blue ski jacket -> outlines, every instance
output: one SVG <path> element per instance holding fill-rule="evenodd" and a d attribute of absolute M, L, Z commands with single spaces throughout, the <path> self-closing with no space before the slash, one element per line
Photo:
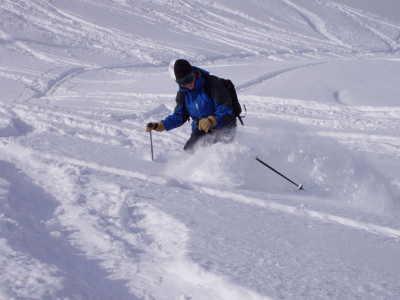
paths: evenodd
<path fill-rule="evenodd" d="M 199 127 L 196 126 L 196 121 L 206 118 L 213 115 L 217 121 L 217 125 L 211 128 L 216 130 L 225 125 L 236 125 L 236 118 L 233 113 L 232 101 L 229 93 L 219 80 L 209 76 L 209 72 L 193 66 L 196 75 L 195 86 L 193 90 L 182 87 L 180 87 L 176 97 L 176 106 L 174 112 L 163 120 L 162 121 L 167 131 L 178 127 L 184 124 L 191 116 L 192 120 L 192 130 Z"/>

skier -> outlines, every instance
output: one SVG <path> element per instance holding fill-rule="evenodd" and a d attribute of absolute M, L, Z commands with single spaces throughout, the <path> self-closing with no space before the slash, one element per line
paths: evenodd
<path fill-rule="evenodd" d="M 174 112 L 163 120 L 159 122 L 152 122 L 147 125 L 146 129 L 147 133 L 153 130 L 160 132 L 165 130 L 169 131 L 182 125 L 191 118 L 192 133 L 189 139 L 184 146 L 184 150 L 192 154 L 194 153 L 198 146 L 205 146 L 220 142 L 229 143 L 233 141 L 236 133 L 236 118 L 233 112 L 231 96 L 228 91 L 219 80 L 209 76 L 209 72 L 191 65 L 187 60 L 181 59 L 177 59 L 174 65 L 174 71 L 176 82 L 179 86 L 176 98 L 176 106 Z"/>

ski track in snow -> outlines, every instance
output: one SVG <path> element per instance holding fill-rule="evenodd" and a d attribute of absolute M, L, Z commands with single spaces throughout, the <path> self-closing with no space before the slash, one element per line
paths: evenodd
<path fill-rule="evenodd" d="M 12 149 L 18 153 L 8 153 L 8 160 L 17 162 L 21 168 L 37 170 L 30 174 L 47 173 L 49 164 L 55 173 L 54 177 L 59 183 L 71 181 L 70 172 L 73 177 L 68 189 L 55 190 L 46 184 L 46 191 L 63 204 L 66 198 L 73 202 L 70 207 L 56 209 L 64 212 L 71 211 L 74 215 L 70 216 L 66 213 L 60 213 L 60 217 L 45 220 L 46 229 L 28 225 L 36 232 L 47 231 L 40 239 L 59 239 L 49 245 L 55 248 L 65 247 L 66 239 L 62 232 L 78 231 L 67 239 L 76 240 L 71 246 L 82 244 L 78 249 L 88 256 L 89 261 L 81 262 L 77 257 L 74 264 L 83 264 L 84 269 L 71 269 L 66 265 L 58 264 L 53 271 L 45 264 L 52 264 L 53 260 L 44 259 L 43 272 L 62 273 L 60 286 L 74 286 L 69 292 L 71 296 L 95 299 L 108 293 L 118 293 L 122 299 L 128 298 L 131 292 L 140 297 L 155 297 L 145 292 L 152 283 L 141 278 L 133 270 L 150 268 L 136 260 L 137 253 L 145 253 L 148 261 L 158 261 L 161 269 L 155 272 L 159 275 L 161 289 L 169 284 L 174 285 L 175 275 L 186 282 L 185 287 L 176 287 L 184 295 L 191 295 L 184 290 L 196 290 L 195 286 L 212 285 L 213 289 L 208 290 L 206 299 L 222 299 L 228 295 L 230 299 L 267 299 L 206 270 L 192 261 L 186 254 L 184 241 L 191 238 L 181 234 L 189 229 L 162 212 L 156 206 L 139 203 L 129 187 L 111 184 L 112 191 L 93 191 L 95 184 L 90 182 L 82 183 L 79 177 L 100 172 L 124 178 L 132 178 L 148 184 L 194 191 L 200 195 L 204 193 L 215 198 L 232 200 L 236 202 L 324 223 L 332 223 L 397 240 L 400 236 L 400 229 L 322 212 L 279 203 L 280 199 L 270 201 L 239 193 L 233 193 L 164 177 L 149 175 L 144 172 L 135 172 L 93 161 L 74 158 L 60 149 L 55 151 L 43 150 L 34 151 L 11 140 L 3 141 L 2 150 Z M 354 129 L 374 131 L 379 123 L 380 130 L 391 132 L 398 126 L 400 110 L 391 108 L 348 107 L 310 103 L 294 100 L 244 95 L 243 102 L 252 102 L 252 116 L 258 118 L 277 118 L 296 123 L 315 126 L 320 135 L 333 137 L 341 142 L 355 144 L 359 150 L 370 151 L 372 144 L 376 150 L 381 143 L 381 154 L 389 156 L 399 155 L 400 137 L 353 133 Z M 111 114 L 101 114 L 101 121 L 96 114 L 41 107 L 19 103 L 1 104 L 0 112 L 14 122 L 27 122 L 23 129 L 17 129 L 11 136 L 46 133 L 71 137 L 87 142 L 94 142 L 112 146 L 123 146 L 133 150 L 148 147 L 148 137 L 142 130 L 144 116 L 137 110 L 138 119 L 122 122 Z M 87 231 L 77 228 L 95 228 L 95 223 L 77 223 L 75 207 L 98 197 L 108 199 L 108 208 L 101 207 L 102 219 L 120 230 L 118 234 L 109 232 L 110 238 L 96 237 L 105 233 Z M 132 278 L 125 295 L 115 283 L 107 284 L 109 291 L 91 291 L 92 279 L 87 278 L 97 268 L 90 259 L 100 260 L 107 270 L 111 263 L 114 274 L 127 273 L 121 280 Z M 59 76 L 40 97 L 55 102 L 62 98 L 54 90 L 83 74 L 79 68 L 76 74 L 72 71 Z M 156 98 L 173 97 L 167 94 L 105 94 L 99 93 L 84 95 L 87 99 L 118 97 L 149 99 L 152 106 Z M 297 68 L 292 68 L 265 75 L 245 85 L 249 87 L 282 73 Z M 108 257 L 110 248 L 117 249 L 121 264 L 116 256 Z M 136 132 L 135 145 L 127 142 L 132 131 Z M 8 197 L 10 184 L 6 182 L 3 194 L 3 200 Z M 121 236 L 125 229 L 133 233 L 128 238 Z M 79 95 L 63 96 L 67 99 L 83 98 Z M 81 190 L 86 185 L 93 195 Z M 81 216 L 98 213 L 82 211 Z M 180 242 L 169 245 L 176 237 Z M 43 258 L 40 263 L 33 260 L 34 265 L 43 264 Z M 326 131 L 340 128 L 340 132 Z M 122 108 L 129 108 L 121 101 Z M 59 224 L 52 231 L 53 223 Z M 139 251 L 126 250 L 133 247 Z M 133 283 L 136 277 L 140 284 Z M 61 290 L 55 289 L 52 296 Z M 160 220 L 154 224 L 153 218 Z M 100 277 L 93 278 L 98 280 L 105 280 Z M 121 224 L 113 219 L 122 220 Z M 26 293 L 32 293 L 27 287 Z M 142 215 L 137 220 L 135 215 Z M 171 283 L 165 278 L 171 278 Z M 20 232 L 27 230 L 23 227 Z"/>
<path fill-rule="evenodd" d="M 135 30 L 117 29 L 63 7 L 58 1 L 18 1 L 4 0 L 0 11 L 10 23 L 0 30 L 0 46 L 11 53 L 42 66 L 22 67 L 14 59 L 13 66 L 0 66 L 0 80 L 17 85 L 0 104 L 0 267 L 0 299 L 95 299 L 180 300 L 213 299 L 248 300 L 294 298 L 299 299 L 358 298 L 395 299 L 398 291 L 397 261 L 390 256 L 397 251 L 400 232 L 397 207 L 389 214 L 380 214 L 315 198 L 299 197 L 237 187 L 231 189 L 171 173 L 169 161 L 178 160 L 169 153 L 180 151 L 190 131 L 187 127 L 172 134 L 154 134 L 156 162 L 151 162 L 149 156 L 149 137 L 142 127 L 148 122 L 162 118 L 172 110 L 174 94 L 145 89 L 131 90 L 125 86 L 167 75 L 166 66 L 172 58 L 185 57 L 200 62 L 209 62 L 220 68 L 261 56 L 262 61 L 296 62 L 296 64 L 256 76 L 237 85 L 241 101 L 249 110 L 245 127 L 238 130 L 256 137 L 262 134 L 263 126 L 277 120 L 302 128 L 306 134 L 332 139 L 369 158 L 389 166 L 400 158 L 400 108 L 335 105 L 247 94 L 248 90 L 286 73 L 346 59 L 350 52 L 371 55 L 375 53 L 392 54 L 398 53 L 400 32 L 397 24 L 335 2 L 318 2 L 325 9 L 333 9 L 343 24 L 349 22 L 368 42 L 363 50 L 358 42 L 331 24 L 326 15 L 318 15 L 315 7 L 287 0 L 272 1 L 276 7 L 285 7 L 290 26 L 281 26 L 284 20 L 260 19 L 220 1 L 213 2 L 172 0 L 131 3 L 124 1 L 103 2 L 79 1 L 96 12 L 107 11 L 123 18 L 132 18 L 205 43 L 189 44 L 175 38 L 161 41 Z M 332 250 L 315 244 L 314 237 L 318 235 L 332 236 Z M 309 244 L 301 244 L 285 230 L 297 228 Z M 348 260 L 336 252 L 336 245 L 358 262 L 347 265 Z M 353 252 L 361 252 L 360 261 L 373 255 L 379 262 L 360 263 Z M 393 186 L 400 188 L 399 178 L 388 174 L 385 179 Z M 224 231 L 224 227 L 252 227 L 235 231 Z M 6 32 L 19 32 L 18 24 L 24 34 L 12 36 Z M 266 239 L 261 247 L 253 239 Z M 183 168 L 191 167 L 188 158 Z M 327 238 L 319 237 L 329 245 Z"/>
<path fill-rule="evenodd" d="M 137 253 L 150 256 L 144 261 L 158 261 L 158 265 L 165 266 L 164 271 L 160 271 L 160 279 L 167 280 L 165 273 L 181 276 L 181 280 L 187 281 L 187 287 L 191 285 L 211 285 L 215 290 L 209 289 L 205 297 L 212 299 L 229 295 L 229 299 L 265 299 L 249 291 L 231 286 L 228 281 L 222 280 L 190 262 L 185 256 L 185 241 L 190 237 L 183 234 L 189 230 L 153 206 L 136 201 L 140 198 L 139 192 L 129 191 L 129 185 L 119 184 L 113 176 L 137 179 L 143 187 L 151 185 L 175 188 L 180 186 L 187 190 L 193 190 L 213 196 L 215 200 L 223 198 L 304 218 L 327 222 L 397 239 L 400 235 L 400 230 L 345 218 L 311 210 L 304 209 L 229 192 L 221 191 L 203 186 L 194 186 L 189 182 L 181 182 L 163 177 L 111 167 L 101 164 L 69 158 L 65 154 L 57 155 L 18 146 L 14 146 L 16 153 L 8 153 L 13 159 L 34 170 L 35 177 L 40 181 L 40 174 L 52 173 L 56 182 L 69 184 L 52 186 L 50 182 L 42 185 L 52 195 L 57 195 L 57 201 L 63 204 L 56 209 L 55 217 L 45 221 L 46 228 L 34 232 L 45 230 L 50 237 L 41 237 L 47 239 L 52 237 L 59 241 L 51 244 L 57 250 L 65 241 L 62 232 L 70 231 L 75 233 L 68 238 L 76 241 L 72 245 L 84 245 L 80 249 L 85 252 L 89 259 L 102 260 L 101 265 L 108 269 L 110 263 L 115 274 L 128 272 L 132 281 L 136 275 L 135 270 L 148 268 L 135 259 Z M 88 277 L 94 270 L 89 261 L 78 264 L 84 269 L 71 270 L 65 265 L 57 265 L 62 272 L 70 275 L 64 275 L 68 284 L 76 286 L 73 292 L 86 298 L 97 297 L 84 287 L 92 285 Z M 98 181 L 102 172 L 112 175 L 109 183 Z M 107 223 L 111 224 L 106 234 L 94 229 Z M 119 265 L 117 256 L 109 257 L 109 248 L 114 248 L 124 266 Z M 143 296 L 143 291 L 134 289 L 136 285 L 127 284 L 136 294 Z M 79 215 L 96 217 L 99 213 L 101 223 L 97 225 L 98 217 L 79 219 Z M 88 211 L 82 204 L 89 204 L 93 202 L 94 206 Z M 117 288 L 112 292 L 120 295 L 124 299 L 121 290 Z M 10 183 L 1 183 L 9 190 Z M 152 283 L 140 282 L 142 287 Z M 77 204 L 80 210 L 73 209 Z M 43 222 L 43 216 L 37 219 Z M 17 184 L 11 180 L 11 185 Z M 77 286 L 76 280 L 81 281 Z M 28 226 L 35 229 L 35 225 Z M 47 175 L 42 179 L 46 180 Z M 126 232 L 131 232 L 126 236 Z"/>
<path fill-rule="evenodd" d="M 201 9 L 196 9 L 196 5 L 182 5 L 183 2 L 176 1 L 180 6 L 178 11 L 173 0 L 170 7 L 165 3 L 170 10 L 166 12 L 155 11 L 149 14 L 150 10 L 144 6 L 134 5 L 126 13 L 141 17 L 148 18 L 151 22 L 158 23 L 162 20 L 168 25 L 180 31 L 192 33 L 212 43 L 225 44 L 239 51 L 243 50 L 251 54 L 263 52 L 267 49 L 273 53 L 292 53 L 294 48 L 302 53 L 306 47 L 310 51 L 315 51 L 315 44 L 321 51 L 338 51 L 337 46 L 350 47 L 327 30 L 322 19 L 313 13 L 289 1 L 280 1 L 285 4 L 306 19 L 310 26 L 330 42 L 314 39 L 298 33 L 288 31 L 255 19 L 222 6 L 217 5 L 211 6 L 200 4 Z M 88 38 L 85 42 L 90 41 L 97 47 L 104 50 L 114 56 L 123 56 L 133 58 L 138 57 L 148 63 L 162 63 L 153 54 L 156 50 L 173 52 L 177 56 L 197 57 L 189 52 L 197 50 L 183 45 L 174 44 L 170 45 L 166 44 L 161 45 L 149 39 L 143 39 L 139 36 L 116 30 L 112 30 L 91 22 L 85 19 L 56 7 L 51 4 L 40 1 L 33 3 L 29 2 L 14 3 L 10 1 L 5 1 L 4 9 L 8 13 L 21 16 L 26 21 L 33 24 L 42 31 L 45 31 L 55 36 L 62 36 L 79 44 L 78 37 Z M 20 50 L 29 52 L 35 57 L 46 62 L 83 67 L 93 67 L 93 64 L 86 64 L 82 61 L 65 57 L 58 56 L 38 50 L 33 41 L 14 40 L 13 42 Z M 397 49 L 396 43 L 392 41 L 377 29 L 368 26 L 353 16 L 364 14 L 335 3 L 334 8 L 343 13 L 342 17 L 351 19 L 371 32 L 391 47 L 393 51 Z M 243 23 L 231 18 L 229 14 L 238 16 Z M 381 26 L 396 26 L 387 22 L 381 22 Z M 37 14 L 33 15 L 27 8 L 35 10 Z M 248 25 L 248 21 L 258 25 L 253 27 Z M 117 13 L 122 13 L 122 9 L 117 9 Z M 194 18 L 189 17 L 195 11 Z M 192 27 L 197 22 L 201 25 Z M 248 31 L 247 34 L 243 34 L 243 30 Z M 105 5 L 88 3 L 95 5 L 103 6 Z M 156 1 L 156 5 L 163 6 Z M 213 51 L 211 55 L 218 55 Z M 46 14 L 46 18 L 40 17 Z"/>
<path fill-rule="evenodd" d="M 368 25 L 369 24 L 361 20 L 367 18 L 368 21 L 372 21 L 377 23 L 383 26 L 386 26 L 392 28 L 394 25 L 384 21 L 382 21 L 372 17 L 367 16 L 351 8 L 344 5 L 331 4 L 332 6 L 345 13 L 349 18 L 353 20 L 357 23 L 362 27 L 366 29 L 379 38 L 386 44 L 391 48 L 387 52 L 397 52 L 399 49 L 399 42 L 389 37 L 382 32 L 378 30 L 373 27 Z M 394 27 L 395 30 L 399 28 Z"/>
<path fill-rule="evenodd" d="M 207 299 L 215 299 L 226 297 L 233 299 L 269 299 L 243 288 L 232 286 L 229 281 L 214 275 L 201 268 L 185 257 L 185 242 L 189 237 L 184 234 L 188 231 L 186 227 L 149 204 L 138 202 L 136 193 L 114 183 L 96 182 L 92 183 L 89 179 L 78 179 L 82 176 L 86 177 L 95 172 L 105 172 L 120 177 L 127 177 L 150 183 L 163 184 L 165 180 L 161 177 L 150 178 L 144 174 L 73 159 L 69 159 L 64 156 L 45 154 L 17 147 L 21 156 L 18 160 L 37 170 L 45 168 L 60 182 L 71 182 L 65 186 L 46 186 L 51 194 L 57 194 L 57 200 L 64 204 L 56 208 L 55 217 L 46 221 L 39 217 L 40 222 L 46 225 L 44 229 L 35 229 L 35 224 L 20 228 L 21 234 L 32 227 L 34 232 L 49 231 L 49 237 L 40 237 L 40 240 L 54 238 L 59 242 L 52 242 L 49 247 L 57 249 L 66 248 L 63 231 L 77 232 L 71 234 L 72 246 L 83 243 L 84 248 L 80 250 L 85 252 L 90 260 L 102 260 L 101 265 L 108 269 L 110 263 L 113 267 L 109 271 L 128 273 L 131 280 L 136 279 L 137 270 L 149 268 L 146 264 L 142 265 L 135 258 L 138 253 L 142 256 L 150 256 L 143 261 L 156 261 L 159 266 L 160 279 L 167 282 L 159 282 L 160 286 L 164 288 L 164 284 L 176 284 L 168 281 L 170 276 L 178 276 L 181 282 L 187 282 L 184 289 L 193 286 L 209 286 L 208 291 L 203 296 Z M 101 273 L 92 279 L 95 269 L 90 262 L 75 261 L 72 265 L 82 265 L 76 270 L 72 270 L 66 265 L 57 264 L 53 272 L 62 273 L 61 279 L 65 276 L 63 285 L 75 286 L 72 296 L 87 299 L 104 299 L 117 295 L 130 300 L 129 295 L 124 296 L 117 285 L 106 285 L 113 290 L 91 292 L 89 287 L 94 280 L 106 280 L 99 277 Z M 70 207 L 93 201 L 107 200 L 99 209 L 101 222 L 109 223 L 107 233 L 96 231 L 97 219 L 79 219 L 79 215 L 97 215 L 95 211 L 86 212 L 83 206 L 77 211 Z M 140 290 L 136 290 L 136 284 L 127 284 L 139 296 L 149 296 Z M 108 248 L 116 248 L 119 257 L 109 257 Z M 9 189 L 10 183 L 3 180 L 0 187 Z M 9 194 L 7 189 L 1 196 L 6 198 Z M 151 282 L 141 282 L 141 286 L 151 285 Z M 75 181 L 84 181 L 80 185 Z M 5 224 L 10 220 L 4 218 Z M 10 166 L 2 169 L 14 168 Z M 15 181 L 10 185 L 17 185 Z M 110 237 L 103 237 L 106 233 Z M 25 185 L 22 190 L 28 189 Z"/>
<path fill-rule="evenodd" d="M 297 12 L 304 18 L 311 28 L 324 37 L 331 41 L 335 44 L 340 45 L 346 48 L 351 48 L 350 46 L 346 44 L 335 36 L 330 33 L 329 32 L 326 28 L 325 23 L 321 18 L 311 12 L 306 10 L 306 9 L 300 7 L 292 2 L 288 0 L 279 0 L 283 3 L 284 3 L 295 10 Z"/>
<path fill-rule="evenodd" d="M 181 182 L 177 181 L 172 178 L 159 177 L 154 175 L 150 177 L 143 173 L 130 171 L 90 162 L 66 157 L 62 155 L 50 154 L 45 154 L 38 152 L 30 154 L 46 159 L 50 159 L 56 163 L 66 163 L 75 166 L 87 168 L 112 174 L 124 176 L 146 181 L 157 184 L 166 185 L 177 185 L 182 186 L 188 189 L 195 190 L 199 192 L 204 192 L 210 195 L 268 208 L 281 211 L 281 212 L 291 214 L 302 217 L 311 218 L 327 222 L 331 222 L 357 229 L 364 230 L 373 233 L 395 238 L 400 238 L 400 229 L 395 229 L 349 219 L 320 212 L 304 209 L 300 209 L 295 207 L 284 205 L 271 201 L 267 201 L 242 195 L 237 193 L 226 192 L 206 187 L 197 187 L 189 182 Z M 21 149 L 22 154 L 29 149 Z"/>
<path fill-rule="evenodd" d="M 306 63 L 305 65 L 283 69 L 266 74 L 259 77 L 243 84 L 236 86 L 237 92 L 245 92 L 248 88 L 257 86 L 257 85 L 261 84 L 265 81 L 273 78 L 285 73 L 307 67 L 310 67 L 326 63 L 328 62 L 319 62 L 315 63 Z"/>

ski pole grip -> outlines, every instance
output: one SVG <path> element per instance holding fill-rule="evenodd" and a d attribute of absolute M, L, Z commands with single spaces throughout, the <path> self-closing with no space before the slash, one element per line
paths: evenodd
<path fill-rule="evenodd" d="M 148 128 L 155 130 L 157 129 L 158 125 L 158 123 L 148 123 L 147 125 L 147 129 Z"/>

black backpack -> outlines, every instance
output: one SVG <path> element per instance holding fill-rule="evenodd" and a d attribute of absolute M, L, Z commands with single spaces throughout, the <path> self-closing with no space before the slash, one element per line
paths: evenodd
<path fill-rule="evenodd" d="M 211 77 L 216 79 L 222 83 L 223 85 L 228 91 L 231 97 L 232 101 L 233 113 L 239 120 L 243 127 L 244 124 L 242 120 L 246 115 L 242 116 L 240 115 L 242 112 L 241 104 L 239 102 L 235 87 L 231 80 L 229 79 L 220 78 L 216 76 L 212 75 L 208 75 L 208 77 Z M 212 98 L 210 95 L 212 93 L 206 89 L 205 92 Z M 246 112 L 247 114 L 247 110 L 244 104 L 243 106 Z"/>

